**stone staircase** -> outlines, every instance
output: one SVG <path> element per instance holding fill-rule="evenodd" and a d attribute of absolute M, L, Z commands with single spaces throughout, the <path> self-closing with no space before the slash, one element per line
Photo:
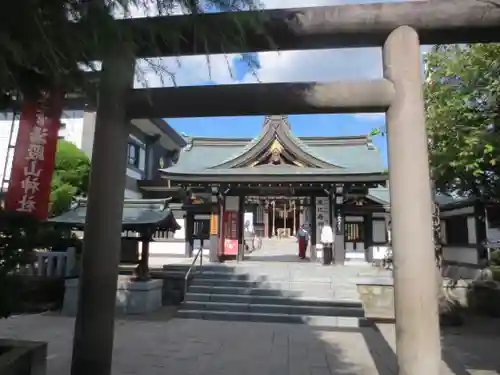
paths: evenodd
<path fill-rule="evenodd" d="M 342 268 L 323 267 L 317 264 L 300 264 L 265 266 L 255 263 L 251 265 L 204 265 L 202 273 L 196 273 L 191 282 L 185 299 L 178 313 L 178 317 L 183 318 L 216 320 L 294 323 L 328 327 L 357 327 L 365 324 L 364 313 L 353 284 L 346 280 L 350 271 Z M 174 265 L 165 268 L 172 271 L 188 266 Z M 335 276 L 335 271 L 342 274 Z"/>

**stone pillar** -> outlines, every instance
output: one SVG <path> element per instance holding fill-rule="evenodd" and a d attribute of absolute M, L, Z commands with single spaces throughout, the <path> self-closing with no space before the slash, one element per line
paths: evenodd
<path fill-rule="evenodd" d="M 310 213 L 311 215 L 310 220 L 311 226 L 309 230 L 310 230 L 310 254 L 311 254 L 310 258 L 315 261 L 317 259 L 316 248 L 317 241 L 316 214 L 316 198 L 313 194 L 310 197 Z"/>
<path fill-rule="evenodd" d="M 344 186 L 340 187 L 336 187 L 336 190 L 334 198 L 334 205 L 333 214 L 332 229 L 335 230 L 334 258 L 336 264 L 343 265 L 345 264 L 346 255 L 345 242 L 345 220 L 343 207 L 344 199 Z"/>
<path fill-rule="evenodd" d="M 417 31 L 407 26 L 396 28 L 388 37 L 383 47 L 384 77 L 394 83 L 396 93 L 394 101 L 387 113 L 388 152 L 394 265 L 395 309 L 396 317 L 396 347 L 399 375 L 439 375 L 441 363 L 441 352 L 438 307 L 438 286 L 436 279 L 432 225 L 432 201 L 427 144 L 423 95 L 420 45 Z"/>
<path fill-rule="evenodd" d="M 346 257 L 345 240 L 345 232 L 344 234 L 345 226 L 345 217 L 343 211 L 341 207 L 335 210 L 336 214 L 333 225 L 335 225 L 335 240 L 334 249 L 335 263 L 340 265 L 344 265 Z"/>
<path fill-rule="evenodd" d="M 111 371 L 114 330 L 115 308 L 118 268 L 120 258 L 124 191 L 125 187 L 127 143 L 130 130 L 126 113 L 125 101 L 128 90 L 133 87 L 135 60 L 132 55 L 128 55 L 126 49 L 122 48 L 118 54 L 111 55 L 104 59 L 102 66 L 98 106 L 96 120 L 86 222 L 84 237 L 84 250 L 82 256 L 82 271 L 80 276 L 78 310 L 75 323 L 71 375 L 109 375 Z"/>

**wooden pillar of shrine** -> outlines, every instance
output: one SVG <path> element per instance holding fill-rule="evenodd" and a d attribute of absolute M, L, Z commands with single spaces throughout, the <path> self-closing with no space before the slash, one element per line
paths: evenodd
<path fill-rule="evenodd" d="M 264 222 L 264 232 L 263 237 L 267 238 L 268 236 L 269 238 L 269 203 L 267 200 L 264 205 L 264 216 L 263 220 Z"/>
<path fill-rule="evenodd" d="M 244 234 L 244 224 L 245 202 L 245 196 L 239 196 L 238 206 L 239 208 L 238 215 L 239 213 L 238 228 L 238 247 L 237 260 L 241 262 L 244 258 L 245 245 Z"/>
<path fill-rule="evenodd" d="M 285 202 L 283 208 L 284 206 L 283 213 L 283 236 L 286 236 L 287 230 L 287 224 L 288 210 L 288 206 L 287 202 Z"/>
<path fill-rule="evenodd" d="M 219 244 L 220 222 L 220 210 L 218 204 L 213 204 L 212 211 L 210 217 L 210 234 L 209 241 L 210 245 L 209 260 L 211 262 L 219 262 Z"/>
<path fill-rule="evenodd" d="M 272 206 L 272 232 L 271 237 L 275 237 L 276 235 L 276 229 L 275 225 L 276 221 L 276 203 L 274 200 L 271 202 Z"/>
<path fill-rule="evenodd" d="M 297 215 L 298 211 L 296 208 L 296 200 L 292 201 L 293 217 L 293 227 L 291 235 L 294 236 L 296 235 L 297 231 L 297 224 L 298 220 Z"/>
<path fill-rule="evenodd" d="M 310 197 L 310 207 L 309 205 L 310 213 L 310 222 L 311 224 L 309 229 L 310 233 L 310 256 L 311 260 L 315 260 L 317 259 L 316 248 L 317 241 L 316 214 L 316 198 L 313 194 Z"/>

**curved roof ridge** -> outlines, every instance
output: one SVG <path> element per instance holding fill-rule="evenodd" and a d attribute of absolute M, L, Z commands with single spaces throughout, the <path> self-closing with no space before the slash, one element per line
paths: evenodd
<path fill-rule="evenodd" d="M 265 146 L 260 143 L 265 141 L 266 145 L 276 139 L 282 143 L 292 144 L 296 148 L 295 152 L 303 153 L 302 157 L 309 158 L 311 163 L 319 168 L 328 168 L 332 167 L 339 168 L 345 168 L 339 163 L 334 164 L 328 161 L 324 158 L 316 153 L 297 137 L 292 133 L 290 125 L 285 116 L 269 116 L 265 118 L 264 125 L 261 132 L 244 147 L 232 156 L 212 167 L 213 169 L 225 167 L 233 168 L 245 161 L 245 157 L 250 158 L 255 157 L 251 153 L 256 154 Z"/>
<path fill-rule="evenodd" d="M 217 167 L 225 164 L 243 155 L 249 151 L 255 146 L 259 143 L 265 133 L 265 131 L 261 131 L 258 135 L 253 138 L 249 143 L 240 150 L 234 154 L 220 162 L 216 165 L 211 167 L 212 168 L 217 168 Z"/>
<path fill-rule="evenodd" d="M 344 167 L 341 164 L 337 163 L 333 164 L 332 162 L 327 160 L 319 155 L 313 150 L 303 141 L 298 137 L 293 134 L 290 128 L 284 130 L 287 132 L 287 136 L 294 142 L 302 149 L 310 155 L 326 164 L 330 164 L 330 165 L 342 168 Z"/>
<path fill-rule="evenodd" d="M 261 140 L 264 136 L 269 130 L 269 126 L 274 119 L 266 115 L 262 129 L 257 136 L 254 137 L 249 143 L 236 153 L 230 157 L 226 158 L 221 162 L 216 165 L 210 168 L 216 168 L 228 163 L 244 155 L 252 149 L 257 145 L 258 145 Z"/>

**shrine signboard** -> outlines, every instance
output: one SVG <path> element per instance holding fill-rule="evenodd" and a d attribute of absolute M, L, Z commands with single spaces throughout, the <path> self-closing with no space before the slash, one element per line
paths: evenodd
<path fill-rule="evenodd" d="M 10 182 L 5 201 L 5 209 L 12 211 L 23 212 L 32 214 L 41 220 L 45 220 L 48 215 L 52 176 L 55 163 L 55 159 L 62 108 L 62 95 L 52 93 L 43 95 L 37 100 L 25 100 L 22 108 L 12 167 Z"/>

